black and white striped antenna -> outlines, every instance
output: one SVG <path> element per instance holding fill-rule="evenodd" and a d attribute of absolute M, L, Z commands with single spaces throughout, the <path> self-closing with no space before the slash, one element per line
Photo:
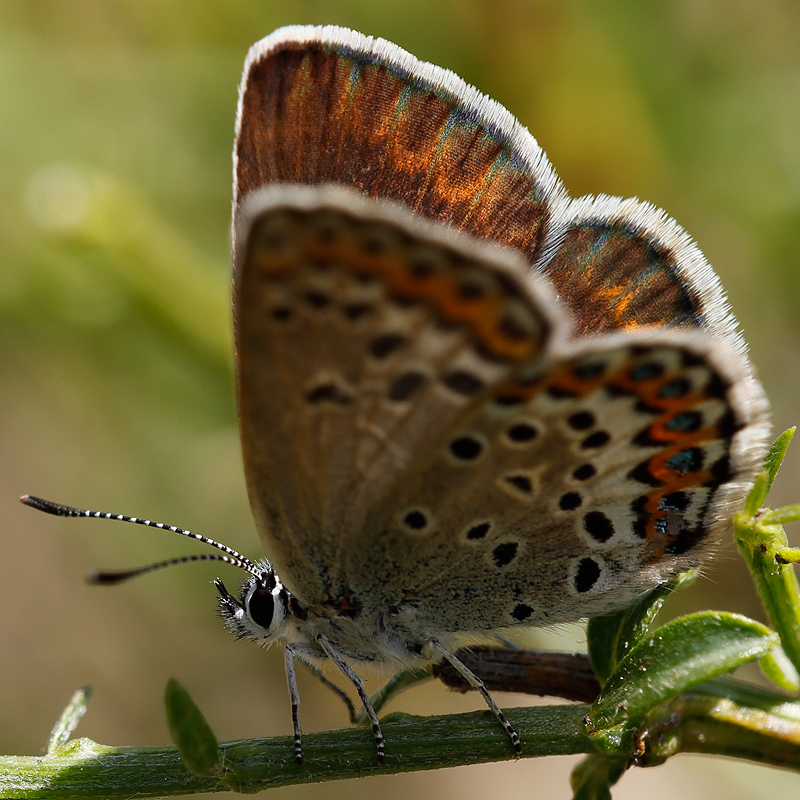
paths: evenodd
<path fill-rule="evenodd" d="M 52 515 L 64 517 L 84 517 L 116 520 L 170 531 L 196 540 L 222 551 L 226 554 L 198 554 L 171 558 L 133 569 L 113 571 L 93 571 L 86 576 L 90 583 L 101 585 L 113 585 L 137 576 L 179 564 L 201 561 L 219 561 L 239 567 L 257 578 L 264 574 L 254 563 L 234 549 L 212 539 L 185 529 L 136 517 L 76 508 L 60 504 L 30 495 L 24 495 L 19 499 L 23 504 Z"/>

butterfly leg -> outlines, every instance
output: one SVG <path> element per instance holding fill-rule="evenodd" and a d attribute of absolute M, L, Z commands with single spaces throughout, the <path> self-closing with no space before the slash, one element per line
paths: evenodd
<path fill-rule="evenodd" d="M 295 758 L 298 765 L 302 765 L 302 741 L 299 714 L 299 694 L 297 686 L 294 659 L 295 653 L 292 644 L 287 644 L 284 650 L 285 668 L 290 696 L 291 702 Z"/>
<path fill-rule="evenodd" d="M 452 653 L 443 647 L 436 640 L 431 640 L 428 644 L 435 651 L 441 654 L 462 676 L 473 688 L 480 692 L 490 709 L 496 716 L 507 733 L 517 754 L 521 754 L 521 745 L 519 736 L 493 698 L 482 681 L 470 670 Z"/>
<path fill-rule="evenodd" d="M 317 642 L 327 655 L 355 687 L 371 723 L 376 743 L 379 764 L 383 764 L 385 760 L 385 744 L 379 721 L 376 713 L 364 688 L 362 679 L 357 675 L 346 661 L 333 647 L 325 637 L 319 636 Z"/>
<path fill-rule="evenodd" d="M 354 725 L 358 724 L 360 715 L 356 712 L 355 708 L 350 698 L 346 693 L 330 680 L 318 669 L 310 663 L 300 658 L 300 663 L 316 678 L 324 685 L 340 698 L 345 705 L 347 709 L 350 721 Z"/>

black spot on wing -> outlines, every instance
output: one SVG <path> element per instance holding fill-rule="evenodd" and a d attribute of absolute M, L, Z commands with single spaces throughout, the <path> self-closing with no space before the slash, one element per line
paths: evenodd
<path fill-rule="evenodd" d="M 513 561 L 517 554 L 518 550 L 518 542 L 505 542 L 495 547 L 492 554 L 495 565 L 499 568 L 507 567 Z"/>
<path fill-rule="evenodd" d="M 574 578 L 574 584 L 575 588 L 578 593 L 586 593 L 592 589 L 601 575 L 601 571 L 600 567 L 596 561 L 589 557 L 585 557 L 579 563 Z"/>
<path fill-rule="evenodd" d="M 529 618 L 533 612 L 533 608 L 526 604 L 518 604 L 514 609 L 511 614 L 514 619 L 521 622 Z"/>
<path fill-rule="evenodd" d="M 452 391 L 457 394 L 464 396 L 471 396 L 481 391 L 484 385 L 483 381 L 478 377 L 464 370 L 454 370 L 445 374 L 442 378 L 443 383 Z"/>
<path fill-rule="evenodd" d="M 416 371 L 409 371 L 400 374 L 391 380 L 387 394 L 390 401 L 400 402 L 408 400 L 422 388 L 426 382 L 427 378 L 424 374 Z"/>
<path fill-rule="evenodd" d="M 590 511 L 584 517 L 584 528 L 594 540 L 600 543 L 605 542 L 613 536 L 615 531 L 612 522 L 605 513 L 598 511 Z"/>

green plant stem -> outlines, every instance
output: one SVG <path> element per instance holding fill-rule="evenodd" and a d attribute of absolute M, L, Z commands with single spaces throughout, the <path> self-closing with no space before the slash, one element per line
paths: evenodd
<path fill-rule="evenodd" d="M 304 735 L 304 765 L 295 765 L 291 736 L 220 743 L 224 774 L 218 778 L 195 777 L 186 770 L 175 747 L 152 748 L 106 747 L 84 739 L 71 742 L 51 757 L 0 757 L 0 798 L 63 798 L 68 796 L 112 798 L 157 797 L 194 793 L 223 791 L 256 792 L 270 787 L 378 774 L 388 774 L 513 759 L 506 740 L 495 718 L 486 711 L 450 716 L 423 718 L 395 714 L 387 716 L 381 724 L 387 741 L 386 766 L 378 766 L 372 732 L 361 727 Z M 511 709 L 507 715 L 523 734 L 523 757 L 593 752 L 592 746 L 583 729 L 583 719 L 589 708 L 583 705 Z"/>
<path fill-rule="evenodd" d="M 431 668 L 425 667 L 405 670 L 396 674 L 377 692 L 370 698 L 373 708 L 377 713 L 399 694 L 414 686 L 434 678 Z M 366 724 L 366 713 L 362 710 L 356 720 L 356 724 Z"/>
<path fill-rule="evenodd" d="M 422 718 L 392 713 L 382 721 L 387 741 L 386 767 L 377 766 L 372 733 L 360 727 L 304 735 L 304 766 L 296 766 L 290 736 L 220 743 L 224 772 L 218 777 L 197 777 L 188 773 L 175 747 L 150 748 L 106 747 L 84 739 L 72 741 L 49 757 L 0 757 L 0 798 L 33 798 L 96 797 L 104 798 L 177 796 L 181 794 L 224 791 L 257 792 L 269 787 L 380 774 L 389 774 L 513 759 L 494 717 L 485 711 L 449 716 Z M 725 677 L 712 680 L 654 710 L 636 738 L 637 753 L 622 746 L 617 753 L 605 753 L 613 759 L 632 759 L 643 765 L 655 765 L 680 752 L 724 755 L 800 771 L 800 705 L 785 696 Z M 507 715 L 523 736 L 523 758 L 597 752 L 585 731 L 584 722 L 589 706 L 571 705 L 511 709 Z"/>
<path fill-rule="evenodd" d="M 782 524 L 800 519 L 800 507 L 793 506 L 775 510 L 762 508 L 795 433 L 795 427 L 785 431 L 776 439 L 765 458 L 763 471 L 757 478 L 745 501 L 743 509 L 733 516 L 733 525 L 736 543 L 749 569 L 761 600 L 773 626 L 779 635 L 783 652 L 794 667 L 793 674 L 780 681 L 781 685 L 788 686 L 795 682 L 800 669 L 800 585 L 792 566 L 786 562 L 793 559 Z M 767 675 L 780 670 L 779 661 L 774 655 L 767 666 Z M 785 553 L 790 559 L 782 558 Z"/>
<path fill-rule="evenodd" d="M 780 563 L 775 556 L 783 549 L 788 548 L 788 541 L 782 526 L 778 524 L 770 525 L 761 525 L 757 516 L 752 517 L 743 512 L 734 517 L 734 528 L 738 547 L 747 564 L 761 600 L 773 626 L 779 634 L 783 650 L 796 669 L 800 672 L 800 586 L 793 568 L 790 564 Z"/>
<path fill-rule="evenodd" d="M 774 628 L 779 633 L 782 647 L 795 667 L 800 672 L 800 587 L 792 565 L 781 564 L 776 560 L 774 552 L 766 551 L 755 548 L 745 555 L 760 597 Z M 782 528 L 775 531 L 775 540 L 777 545 L 789 546 Z"/>

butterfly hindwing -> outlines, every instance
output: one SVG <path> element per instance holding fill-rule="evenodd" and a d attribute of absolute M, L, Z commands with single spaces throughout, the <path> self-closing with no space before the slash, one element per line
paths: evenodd
<path fill-rule="evenodd" d="M 432 442 L 383 504 L 374 510 L 351 554 L 348 572 L 361 591 L 379 595 L 390 571 L 411 551 L 424 568 L 407 576 L 402 595 L 392 602 L 416 606 L 419 618 L 437 619 L 450 630 L 478 630 L 522 623 L 540 625 L 599 614 L 621 606 L 652 585 L 698 564 L 713 550 L 759 465 L 767 430 L 763 395 L 745 388 L 746 364 L 728 345 L 714 342 L 699 332 L 644 332 L 595 338 L 571 349 L 566 357 L 553 353 L 520 369 L 513 378 L 495 385 Z"/>
<path fill-rule="evenodd" d="M 742 353 L 744 345 L 718 278 L 693 240 L 662 211 L 649 204 L 633 199 L 600 196 L 580 198 L 561 208 L 556 226 L 565 232 L 556 253 L 543 270 L 558 292 L 573 319 L 575 338 L 648 326 L 667 328 L 696 328 L 727 341 Z"/>

